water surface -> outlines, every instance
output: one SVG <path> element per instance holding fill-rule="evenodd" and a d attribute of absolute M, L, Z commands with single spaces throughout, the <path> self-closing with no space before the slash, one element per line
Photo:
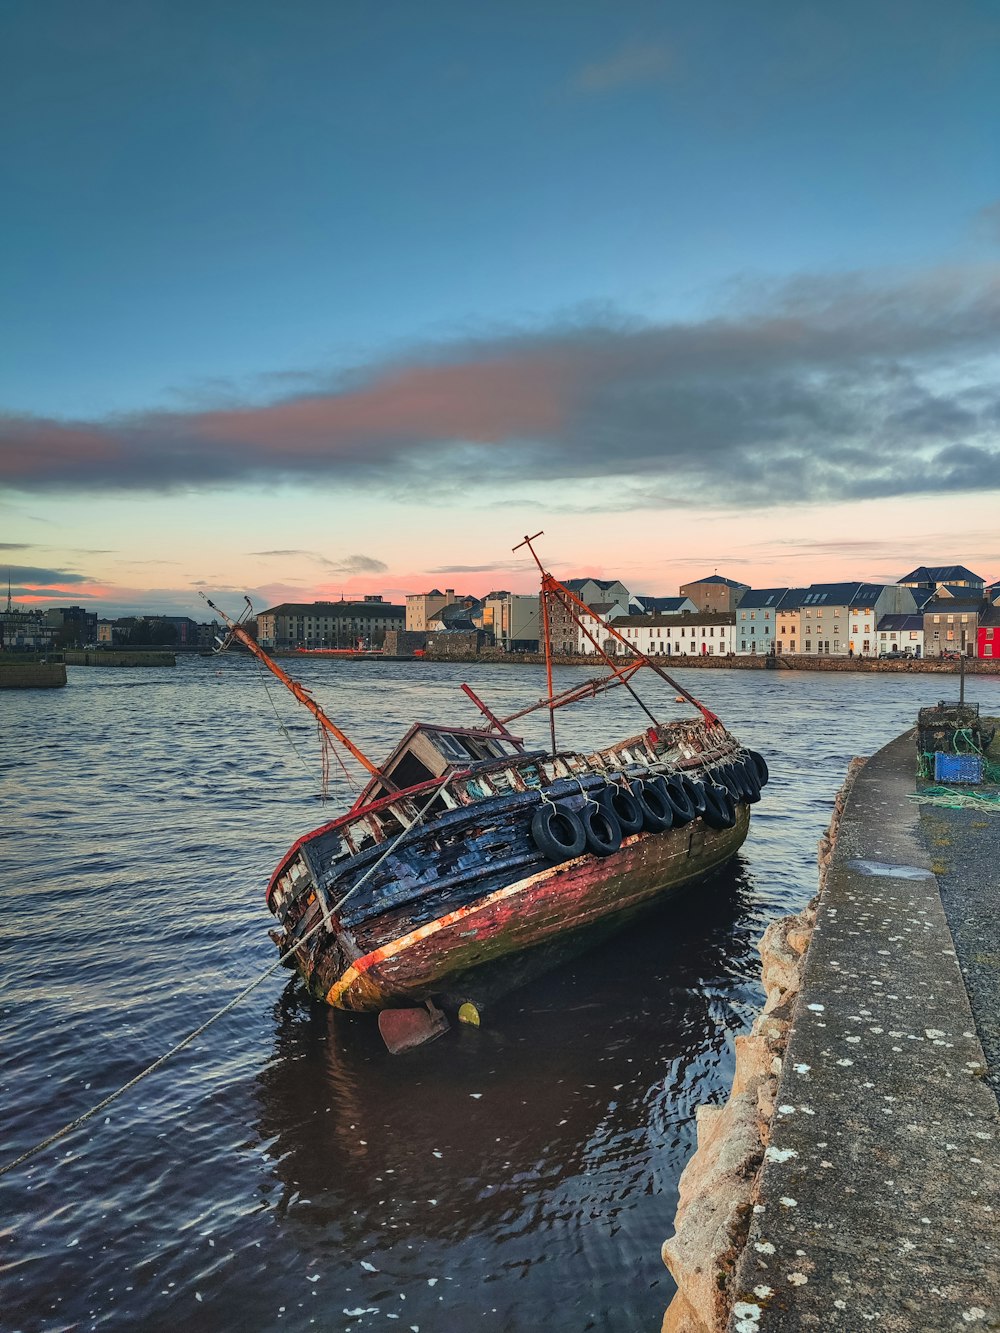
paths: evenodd
<path fill-rule="evenodd" d="M 761 998 L 755 942 L 771 917 L 801 907 L 815 890 L 815 851 L 850 756 L 878 749 L 942 693 L 940 677 L 687 670 L 677 675 L 770 763 L 772 777 L 742 853 L 710 882 L 609 942 L 509 997 L 481 1030 L 463 1028 L 405 1058 L 388 1057 L 369 1018 L 315 1010 L 281 970 L 177 1057 L 59 1144 L 0 1180 L 0 1328 L 406 1330 L 656 1330 L 673 1288 L 658 1251 L 672 1224 L 678 1177 L 693 1146 L 696 1104 L 724 1099 L 731 1079 L 733 1038 L 750 1024 Z M 226 1003 L 274 961 L 262 891 L 277 860 L 295 837 L 334 815 L 352 794 L 335 766 L 325 807 L 313 720 L 249 659 L 181 659 L 176 669 L 70 669 L 67 689 L 0 695 L 3 909 L 0 925 L 0 1161 L 8 1161 L 119 1087 Z M 304 661 L 295 670 L 360 746 L 381 758 L 412 719 L 472 722 L 477 715 L 457 686 L 467 678 L 500 714 L 540 694 L 541 673 L 521 667 Z M 643 728 L 644 717 L 620 691 L 559 715 L 560 741 L 592 748 Z M 986 677 L 968 685 L 987 711 L 1000 712 L 1000 682 Z M 643 691 L 661 717 L 683 712 L 658 681 Z M 541 716 L 525 721 L 529 741 L 545 745 L 547 726 Z M 586 677 L 583 668 L 563 668 L 556 686 Z"/>

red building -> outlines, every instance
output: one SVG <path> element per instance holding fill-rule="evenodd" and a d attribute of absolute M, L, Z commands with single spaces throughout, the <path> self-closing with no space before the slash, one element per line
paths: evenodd
<path fill-rule="evenodd" d="M 977 638 L 977 651 L 976 656 L 981 659 L 993 659 L 1000 660 L 1000 606 L 990 606 L 980 615 Z"/>

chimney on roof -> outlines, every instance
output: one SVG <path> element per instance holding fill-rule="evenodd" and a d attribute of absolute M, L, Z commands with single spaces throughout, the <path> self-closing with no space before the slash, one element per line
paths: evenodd
<path fill-rule="evenodd" d="M 449 603 L 454 602 L 455 596 L 454 589 L 445 589 L 445 595 Z"/>

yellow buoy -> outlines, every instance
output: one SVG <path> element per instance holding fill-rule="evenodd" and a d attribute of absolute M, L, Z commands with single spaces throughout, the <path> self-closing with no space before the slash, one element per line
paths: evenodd
<path fill-rule="evenodd" d="M 481 1019 L 479 1010 L 476 1005 L 470 1002 L 464 1002 L 460 1007 L 458 1011 L 458 1018 L 460 1022 L 479 1027 Z"/>

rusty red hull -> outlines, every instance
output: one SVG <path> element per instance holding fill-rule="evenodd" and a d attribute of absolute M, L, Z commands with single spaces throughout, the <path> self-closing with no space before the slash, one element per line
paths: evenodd
<path fill-rule="evenodd" d="M 448 979 L 621 915 L 628 915 L 681 889 L 731 858 L 745 839 L 749 824 L 749 807 L 741 806 L 732 829 L 711 829 L 700 820 L 664 833 L 642 833 L 626 838 L 618 852 L 606 858 L 587 854 L 536 872 L 486 895 L 480 900 L 396 934 L 386 918 L 354 936 L 351 961 L 318 958 L 307 979 L 314 996 L 341 1009 L 367 1011 L 427 1000 L 447 988 Z"/>

